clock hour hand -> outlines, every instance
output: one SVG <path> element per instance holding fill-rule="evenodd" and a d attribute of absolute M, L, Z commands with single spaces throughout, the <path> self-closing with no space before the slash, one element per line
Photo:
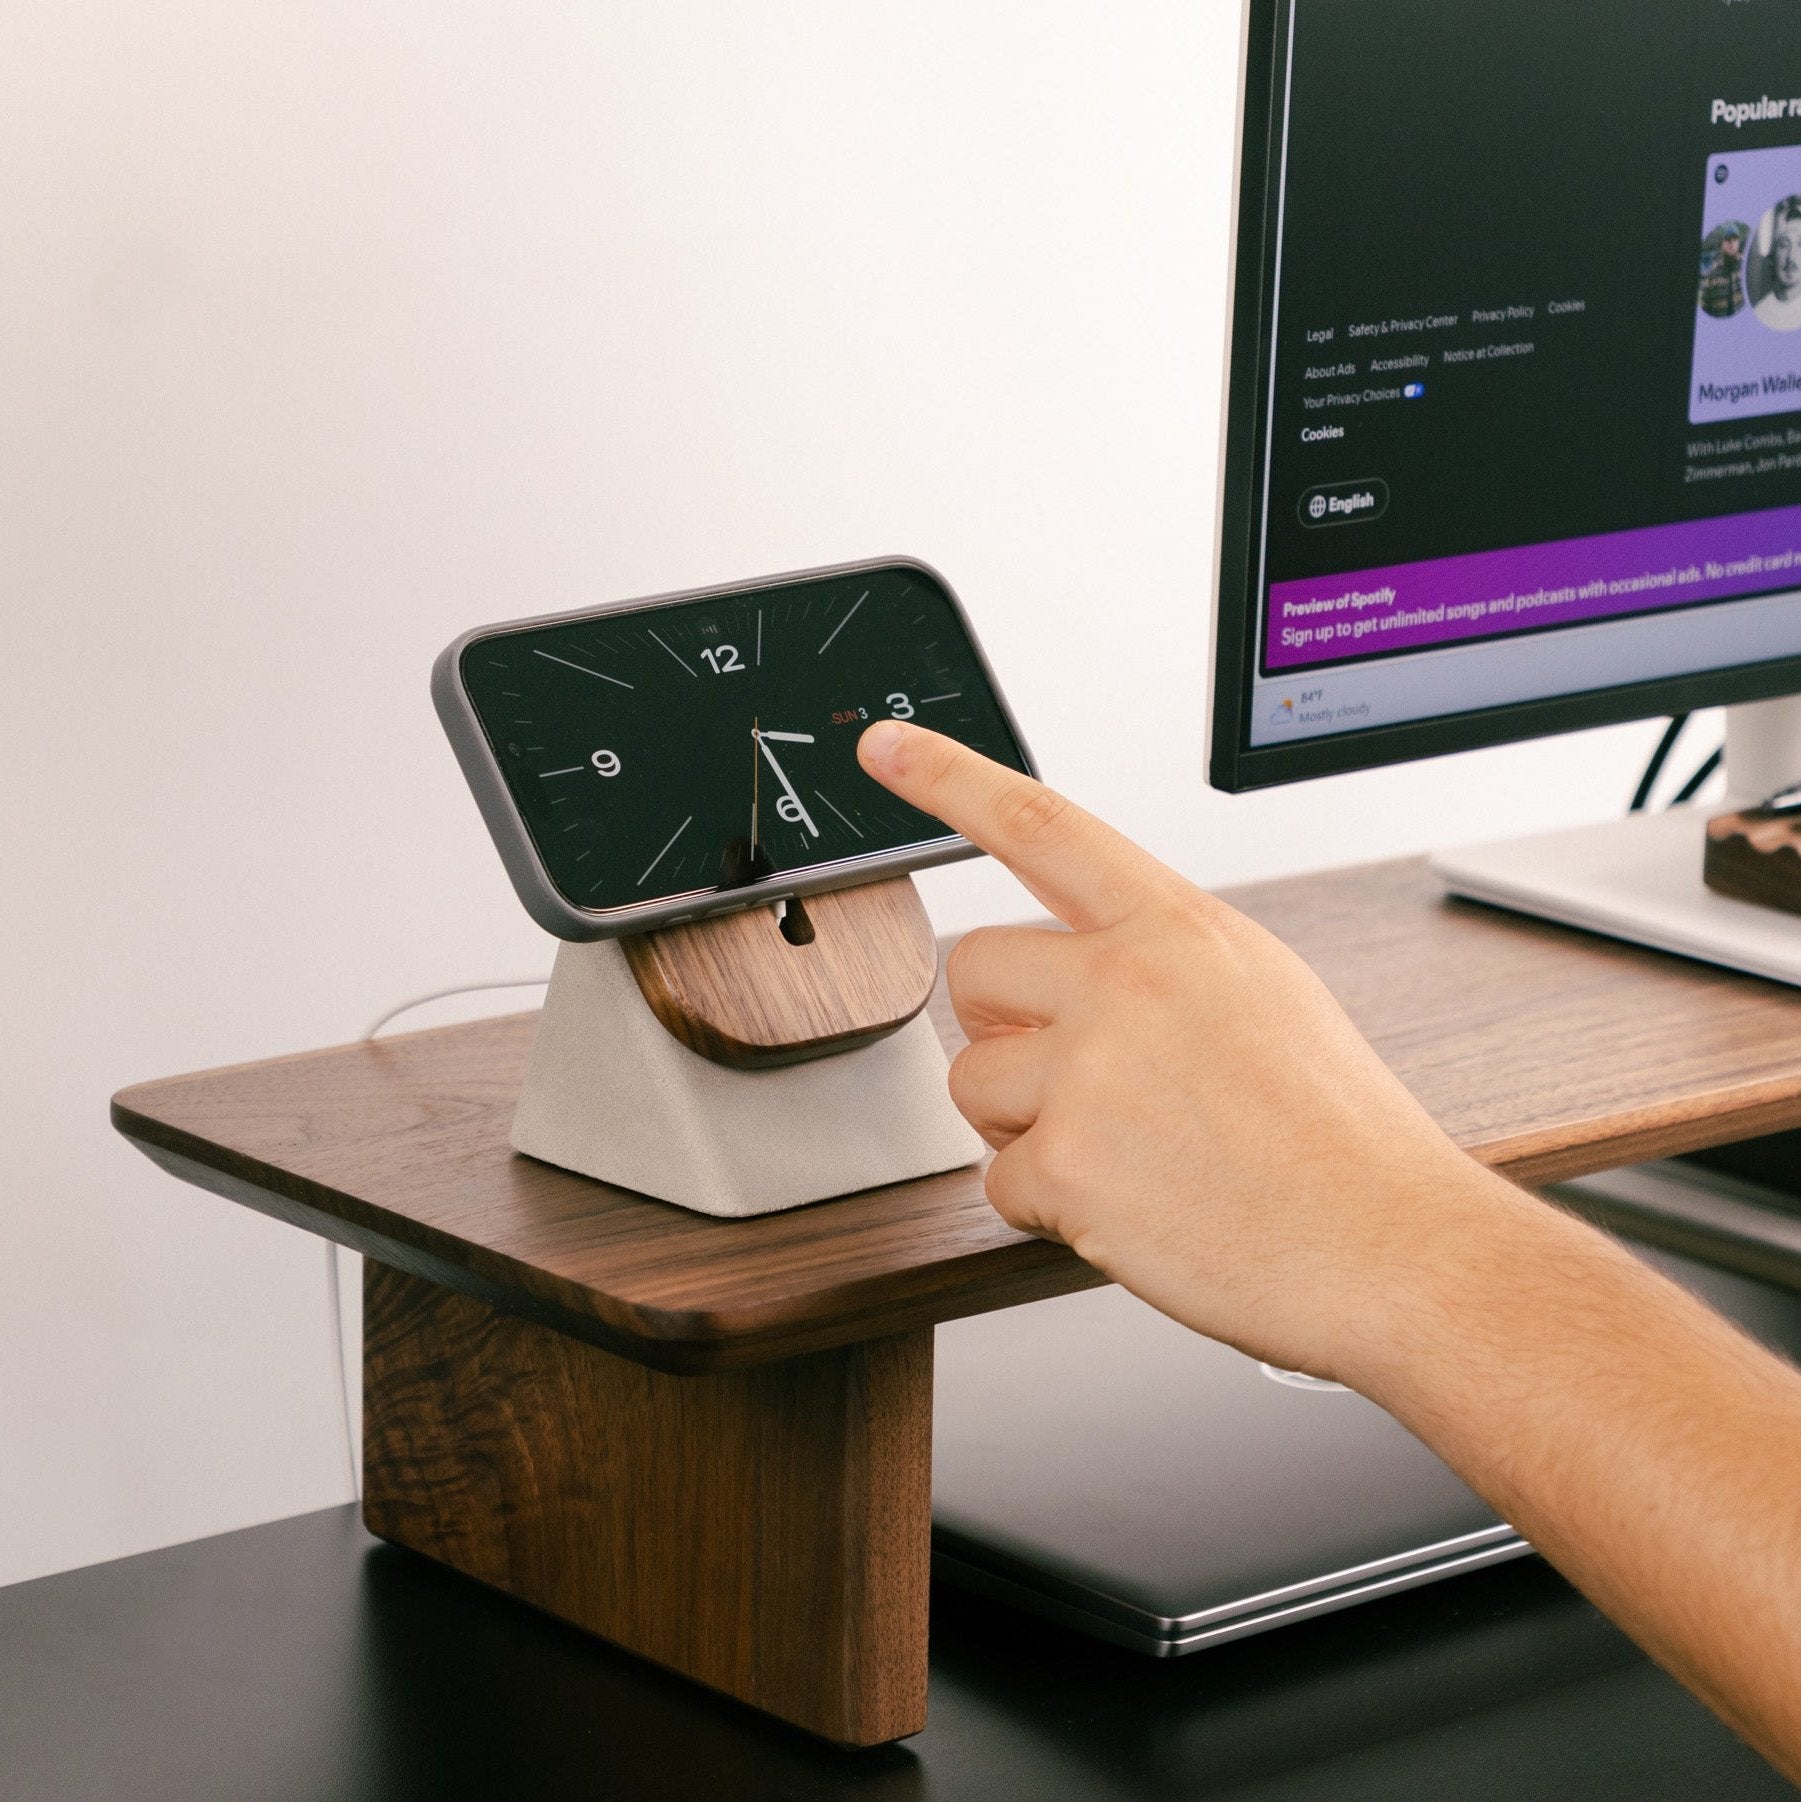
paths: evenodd
<path fill-rule="evenodd" d="M 769 746 L 770 738 L 796 739 L 798 735 L 764 732 L 753 729 L 759 749 L 780 782 L 787 798 L 794 804 L 801 822 L 814 839 L 820 838 L 819 829 L 802 802 Z M 811 742 L 801 738 L 800 742 Z"/>

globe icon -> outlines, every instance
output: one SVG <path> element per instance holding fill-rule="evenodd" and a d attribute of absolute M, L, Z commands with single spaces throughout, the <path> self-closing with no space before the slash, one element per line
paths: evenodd
<path fill-rule="evenodd" d="M 1320 519 L 1326 515 L 1328 503 L 1325 495 L 1315 494 L 1309 502 L 1309 511 L 1311 518 Z"/>

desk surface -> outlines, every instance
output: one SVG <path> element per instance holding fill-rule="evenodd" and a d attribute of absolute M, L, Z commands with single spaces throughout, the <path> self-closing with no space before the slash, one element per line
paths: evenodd
<path fill-rule="evenodd" d="M 1082 1288 L 1098 1279 L 1070 1253 L 1012 1231 L 987 1206 L 974 1169 L 752 1221 L 713 1221 L 512 1154 L 506 1136 L 536 1016 L 522 1015 L 143 1084 L 115 1098 L 114 1123 L 180 1175 L 393 1263 L 653 1364 L 691 1370 L 749 1363 L 873 1337 Z M 1421 863 L 1403 862 L 1255 885 L 1227 897 L 1289 942 L 1318 969 L 1378 1050 L 1462 1146 L 1520 1180 L 1540 1183 L 1801 1126 L 1801 992 L 1444 897 Z M 937 1017 L 948 1044 L 959 1040 L 940 996 Z"/>
<path fill-rule="evenodd" d="M 661 1673 L 425 1560 L 369 1540 L 349 1506 L 0 1590 L 0 1789 L 10 1802 L 384 1802 L 585 1802 L 1153 1802 L 1389 1802 L 1436 1797 L 1465 1802 L 1647 1802 L 1715 1796 L 1753 1802 L 1794 1793 L 1544 1566 L 1530 1560 L 1172 1663 L 1152 1661 L 946 1595 L 934 1599 L 930 1724 L 915 1740 L 863 1754 L 838 1752 Z"/>

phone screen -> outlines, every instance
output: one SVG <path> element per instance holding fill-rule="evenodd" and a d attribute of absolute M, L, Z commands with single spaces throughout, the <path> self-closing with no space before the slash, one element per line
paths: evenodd
<path fill-rule="evenodd" d="M 461 653 L 462 684 L 547 874 L 566 902 L 579 909 L 601 911 L 714 893 L 829 866 L 855 866 L 953 838 L 941 823 L 901 802 L 861 772 L 854 751 L 862 730 L 883 717 L 917 721 L 1022 772 L 1030 763 L 956 603 L 940 583 L 920 567 L 898 563 L 698 599 L 611 610 L 477 636 Z"/>

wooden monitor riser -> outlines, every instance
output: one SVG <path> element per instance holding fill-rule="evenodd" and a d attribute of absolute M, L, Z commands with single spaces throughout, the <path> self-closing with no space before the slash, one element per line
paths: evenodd
<path fill-rule="evenodd" d="M 856 1745 L 907 1735 L 924 1722 L 932 1323 L 1074 1291 L 1103 1280 L 1065 1249 L 1017 1232 L 992 1211 L 976 1166 L 750 1220 L 713 1220 L 513 1153 L 506 1138 L 538 1022 L 528 1014 L 143 1083 L 115 1097 L 112 1118 L 129 1139 L 179 1178 L 367 1253 L 365 1504 L 373 1529 L 822 1737 Z M 1404 863 L 1283 880 L 1226 895 L 1311 962 L 1382 1056 L 1459 1145 L 1519 1181 L 1539 1184 L 1801 1127 L 1801 1001 L 1795 991 L 1486 908 L 1449 902 L 1422 864 Z M 962 1041 L 940 991 L 931 1016 L 947 1051 Z"/>

